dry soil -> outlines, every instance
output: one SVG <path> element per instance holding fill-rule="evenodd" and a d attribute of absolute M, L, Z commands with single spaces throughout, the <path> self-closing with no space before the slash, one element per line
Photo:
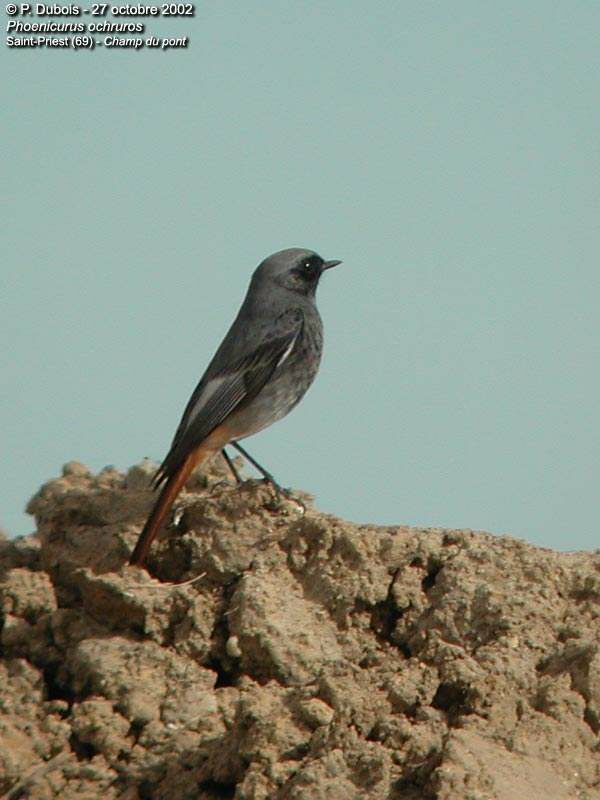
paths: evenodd
<path fill-rule="evenodd" d="M 306 511 L 297 502 L 276 503 L 271 489 L 258 481 L 232 486 L 220 461 L 194 478 L 162 538 L 154 546 L 147 571 L 125 565 L 153 499 L 148 484 L 154 464 L 135 465 L 126 475 L 109 468 L 94 476 L 80 463 L 67 464 L 61 477 L 44 485 L 28 505 L 37 522 L 36 535 L 0 544 L 0 610 L 2 657 L 0 664 L 0 794 L 9 798 L 159 800 L 428 800 L 600 800 L 600 553 L 556 553 L 513 539 L 474 531 L 357 525 L 320 513 L 301 495 Z"/>

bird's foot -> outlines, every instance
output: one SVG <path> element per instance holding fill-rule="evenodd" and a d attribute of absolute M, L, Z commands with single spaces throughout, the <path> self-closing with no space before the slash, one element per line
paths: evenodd
<path fill-rule="evenodd" d="M 278 511 L 285 510 L 286 503 L 292 503 L 300 508 L 303 515 L 306 511 L 306 506 L 299 498 L 294 495 L 291 489 L 282 487 L 271 477 L 266 477 L 262 480 L 265 484 L 270 486 L 273 491 L 273 501 L 266 506 L 269 510 Z"/>
<path fill-rule="evenodd" d="M 232 481 L 226 478 L 223 478 L 210 486 L 209 493 L 212 494 L 222 489 L 236 489 L 243 484 L 243 481 L 239 482 Z"/>

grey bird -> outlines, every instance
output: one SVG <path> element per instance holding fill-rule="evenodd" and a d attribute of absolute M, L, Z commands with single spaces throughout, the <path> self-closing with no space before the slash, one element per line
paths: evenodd
<path fill-rule="evenodd" d="M 231 443 L 247 455 L 236 442 L 258 432 L 287 415 L 300 401 L 315 378 L 322 355 L 322 323 L 315 301 L 315 294 L 322 272 L 341 263 L 337 260 L 326 261 L 312 250 L 292 248 L 274 253 L 265 259 L 253 273 L 247 293 L 238 314 L 188 402 L 170 448 L 154 479 L 154 488 L 161 491 L 136 544 L 129 563 L 142 566 L 153 541 L 180 491 L 194 469 Z"/>

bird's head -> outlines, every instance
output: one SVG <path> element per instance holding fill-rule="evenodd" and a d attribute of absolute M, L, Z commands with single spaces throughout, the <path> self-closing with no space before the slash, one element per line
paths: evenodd
<path fill-rule="evenodd" d="M 307 297 L 314 298 L 317 286 L 324 271 L 342 263 L 338 260 L 325 261 L 322 257 L 312 250 L 297 248 L 289 248 L 275 253 L 266 258 L 255 271 L 252 282 L 261 285 L 274 284 L 294 293 Z"/>

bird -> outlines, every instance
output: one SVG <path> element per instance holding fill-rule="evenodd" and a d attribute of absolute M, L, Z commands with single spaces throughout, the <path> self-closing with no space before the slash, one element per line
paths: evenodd
<path fill-rule="evenodd" d="M 143 566 L 153 541 L 169 513 L 174 502 L 193 470 L 231 443 L 247 456 L 238 442 L 264 429 L 287 415 L 300 401 L 314 380 L 320 364 L 323 344 L 323 326 L 316 304 L 316 291 L 323 272 L 342 263 L 338 260 L 325 260 L 312 249 L 289 248 L 274 253 L 263 260 L 253 272 L 246 295 L 236 317 L 191 396 L 176 430 L 172 443 L 153 480 L 153 489 L 160 492 L 129 559 L 130 565 Z M 261 470 L 269 479 L 271 474 Z"/>

